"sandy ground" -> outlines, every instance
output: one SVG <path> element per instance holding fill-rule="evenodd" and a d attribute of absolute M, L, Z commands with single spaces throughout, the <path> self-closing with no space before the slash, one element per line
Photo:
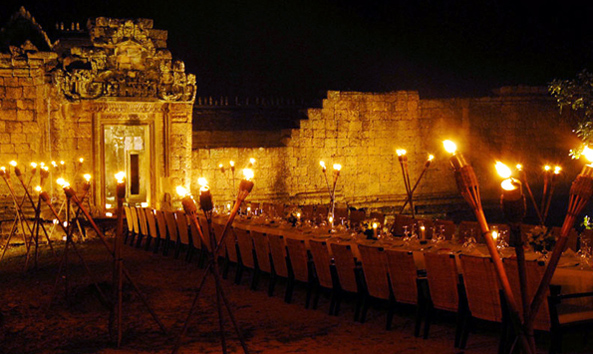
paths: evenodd
<path fill-rule="evenodd" d="M 122 347 L 117 348 L 109 334 L 109 311 L 99 300 L 94 286 L 74 252 L 69 253 L 68 280 L 68 298 L 65 297 L 64 277 L 60 277 L 53 302 L 49 300 L 58 272 L 58 263 L 46 247 L 42 247 L 38 268 L 24 272 L 25 247 L 12 247 L 0 265 L 0 353 L 11 354 L 40 353 L 70 353 L 74 354 L 95 353 L 170 353 L 189 310 L 202 271 L 195 260 L 189 264 L 181 258 L 175 260 L 171 252 L 167 256 L 125 246 L 124 259 L 129 272 L 167 329 L 168 335 L 162 334 L 129 282 L 124 287 L 124 331 Z M 250 290 L 248 285 L 251 274 L 247 271 L 240 286 L 225 279 L 223 286 L 245 337 L 250 352 L 255 353 L 477 353 L 497 353 L 497 325 L 478 324 L 469 338 L 467 347 L 464 352 L 453 347 L 455 316 L 439 315 L 432 326 L 430 338 L 426 340 L 412 336 L 414 310 L 404 308 L 395 315 L 393 328 L 389 331 L 384 328 L 386 316 L 385 308 L 379 305 L 371 308 L 364 325 L 353 321 L 354 303 L 351 299 L 344 302 L 339 316 L 328 316 L 329 297 L 322 296 L 317 309 L 304 309 L 305 289 L 297 287 L 291 305 L 283 302 L 284 282 L 279 282 L 275 296 L 267 297 L 267 279 L 264 275 L 257 291 Z M 210 277 L 200 298 L 199 309 L 193 317 L 180 353 L 216 353 L 221 351 L 214 284 Z M 88 241 L 77 245 L 101 289 L 111 295 L 112 262 L 103 246 L 98 241 Z M 241 348 L 229 319 L 225 317 L 226 337 L 230 353 L 242 353 Z M 567 338 L 564 352 L 572 352 L 571 345 L 583 347 L 582 336 L 575 336 L 574 340 Z M 537 337 L 541 352 L 546 352 L 546 335 Z M 584 353 L 593 352 L 590 343 L 587 349 L 574 352 Z M 59 255 L 63 252 L 63 244 L 55 244 Z M 235 274 L 232 268 L 229 279 Z"/>

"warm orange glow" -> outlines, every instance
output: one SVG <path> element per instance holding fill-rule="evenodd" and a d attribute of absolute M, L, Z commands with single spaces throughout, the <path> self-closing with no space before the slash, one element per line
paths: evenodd
<path fill-rule="evenodd" d="M 544 168 L 545 171 L 547 172 L 551 170 L 551 166 L 547 165 L 545 165 Z"/>
<path fill-rule="evenodd" d="M 254 164 L 256 162 L 255 158 L 250 158 L 249 160 L 251 164 Z"/>
<path fill-rule="evenodd" d="M 434 155 L 430 154 L 428 157 L 428 161 L 432 161 L 434 159 Z"/>
<path fill-rule="evenodd" d="M 319 163 L 320 165 L 323 169 L 324 171 L 326 168 L 326 166 L 324 161 L 320 161 Z"/>
<path fill-rule="evenodd" d="M 246 168 L 247 169 L 243 169 L 243 173 L 245 180 L 249 180 L 253 179 L 254 175 L 254 171 L 252 169 Z"/>
<path fill-rule="evenodd" d="M 333 167 L 333 169 L 339 172 L 342 168 L 343 167 L 339 164 L 334 164 Z"/>
<path fill-rule="evenodd" d="M 30 165 L 33 169 L 37 168 L 38 165 L 36 164 L 38 163 L 32 162 L 31 161 Z"/>
<path fill-rule="evenodd" d="M 373 222 L 372 226 L 375 231 L 378 227 L 379 225 L 377 222 Z"/>
<path fill-rule="evenodd" d="M 221 162 L 219 165 L 219 168 L 223 168 L 223 164 Z"/>
<path fill-rule="evenodd" d="M 554 174 L 558 175 L 561 171 L 563 169 L 559 166 L 555 166 L 554 169 Z"/>
<path fill-rule="evenodd" d="M 198 178 L 198 184 L 201 186 L 200 191 L 205 191 L 209 189 L 207 179 L 203 177 L 199 177 L 201 178 Z"/>
<path fill-rule="evenodd" d="M 401 156 L 406 155 L 407 151 L 406 153 L 406 150 L 402 149 L 396 149 L 396 152 L 398 156 Z"/>
<path fill-rule="evenodd" d="M 66 164 L 65 163 L 65 161 L 61 160 L 60 163 L 62 165 Z"/>
<path fill-rule="evenodd" d="M 82 158 L 79 158 L 79 162 L 82 164 L 84 162 L 84 158 L 80 157 Z"/>
<path fill-rule="evenodd" d="M 497 231 L 492 231 L 492 239 L 495 241 L 497 241 L 499 235 Z"/>
<path fill-rule="evenodd" d="M 37 192 L 41 192 L 42 189 L 41 186 L 40 187 L 39 185 L 35 187 L 35 189 Z"/>
<path fill-rule="evenodd" d="M 455 143 L 453 141 L 449 140 L 446 140 L 442 142 L 446 151 L 452 154 L 455 154 L 457 149 L 457 147 Z"/>
<path fill-rule="evenodd" d="M 63 187 L 67 182 L 66 182 L 64 178 L 61 177 L 57 179 L 56 182 L 59 185 Z"/>
<path fill-rule="evenodd" d="M 516 168 L 518 171 L 522 171 L 523 167 L 522 164 L 518 164 L 517 163 Z"/>
<path fill-rule="evenodd" d="M 15 160 L 11 160 L 9 164 L 14 167 L 16 167 L 17 166 L 17 162 Z"/>
<path fill-rule="evenodd" d="M 229 163 L 231 167 L 234 167 L 235 165 L 235 163 L 232 159 Z"/>
<path fill-rule="evenodd" d="M 584 157 L 591 163 L 593 163 L 593 150 L 591 149 L 587 146 L 586 145 L 581 153 L 582 156 L 586 156 Z"/>
<path fill-rule="evenodd" d="M 177 186 L 176 189 L 177 194 L 181 197 L 185 197 L 190 194 L 189 193 L 188 190 L 184 187 L 180 185 L 181 186 Z"/>
<path fill-rule="evenodd" d="M 57 167 L 57 163 L 54 161 L 51 162 L 52 166 Z"/>
<path fill-rule="evenodd" d="M 124 171 L 120 171 L 116 173 L 115 176 L 116 179 L 118 184 L 121 183 L 123 183 L 126 176 L 125 172 Z"/>
<path fill-rule="evenodd" d="M 512 183 L 512 179 L 510 178 L 503 180 L 501 184 L 502 189 L 508 191 L 512 191 L 517 189 L 517 187 L 516 185 Z"/>
<path fill-rule="evenodd" d="M 503 163 L 499 161 L 497 161 L 495 165 L 496 170 L 499 175 L 503 178 L 505 178 L 505 179 L 510 177 L 512 173 L 511 169 Z"/>
<path fill-rule="evenodd" d="M 90 182 L 91 178 L 92 178 L 91 174 L 84 174 L 83 176 L 86 181 L 89 182 Z"/>
<path fill-rule="evenodd" d="M 329 223 L 332 224 L 334 219 L 332 216 L 329 216 L 328 219 Z M 299 213 L 298 215 L 300 215 Z"/>

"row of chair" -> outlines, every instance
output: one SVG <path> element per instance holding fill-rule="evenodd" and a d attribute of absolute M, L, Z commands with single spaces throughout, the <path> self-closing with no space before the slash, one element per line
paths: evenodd
<path fill-rule="evenodd" d="M 256 290 L 262 273 L 269 277 L 268 295 L 273 296 L 277 279 L 284 279 L 286 283 L 284 298 L 286 302 L 291 302 L 296 282 L 306 285 L 306 308 L 313 301 L 312 307 L 316 308 L 322 291 L 330 291 L 329 314 L 338 315 L 342 299 L 348 292 L 356 298 L 354 321 L 365 321 L 370 302 L 377 299 L 387 301 L 388 307 L 386 326 L 389 330 L 397 305 L 404 304 L 416 306 L 414 334 L 419 337 L 424 322 L 423 336 L 427 338 L 435 309 L 457 313 L 457 328 L 454 343 L 456 347 L 464 348 L 474 318 L 506 324 L 498 282 L 490 259 L 465 255 L 460 256 L 461 272 L 453 255 L 424 252 L 425 270 L 418 271 L 412 252 L 383 248 L 370 245 L 354 245 L 311 239 L 307 240 L 233 228 L 224 242 L 220 255 L 224 257 L 223 277 L 227 278 L 230 265 L 235 267 L 235 283 L 240 284 L 245 271 L 251 271 L 251 288 Z M 154 252 L 158 251 L 161 243 L 164 256 L 170 247 L 174 246 L 176 259 L 182 248 L 186 249 L 188 262 L 196 250 L 200 254 L 213 251 L 209 242 L 202 242 L 194 225 L 188 222 L 187 216 L 182 212 L 171 212 L 142 208 L 125 208 L 132 242 L 139 248 L 144 238 L 146 250 L 155 239 Z M 537 313 L 536 329 L 553 331 L 551 352 L 560 351 L 562 334 L 566 328 L 571 328 L 590 323 L 586 314 L 575 319 L 558 314 L 554 305 Z M 536 262 L 528 262 L 529 291 L 533 294 L 544 268 Z M 516 265 L 512 260 L 505 260 L 504 264 L 516 294 L 519 287 Z M 219 243 L 223 226 L 214 222 L 214 232 Z M 501 351 L 509 340 L 505 329 L 501 338 Z M 361 259 L 356 258 L 352 248 L 357 246 Z M 555 296 L 552 305 L 563 297 Z"/>

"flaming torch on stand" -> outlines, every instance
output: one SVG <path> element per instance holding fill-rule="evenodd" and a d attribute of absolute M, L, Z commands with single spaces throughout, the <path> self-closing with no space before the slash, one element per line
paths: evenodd
<path fill-rule="evenodd" d="M 591 163 L 584 166 L 581 172 L 572 183 L 570 191 L 568 210 L 563 223 L 558 240 L 557 240 L 543 276 L 533 300 L 531 303 L 529 316 L 526 321 L 526 326 L 533 326 L 536 314 L 544 300 L 552 278 L 562 254 L 566 246 L 569 234 L 577 218 L 589 201 L 593 195 L 593 151 L 589 147 L 585 147 L 581 155 L 585 157 Z"/>
<path fill-rule="evenodd" d="M 223 314 L 223 305 L 225 306 L 244 352 L 248 354 L 248 349 L 244 338 L 238 325 L 222 287 L 217 261 L 220 249 L 239 209 L 241 205 L 254 187 L 252 180 L 254 176 L 253 170 L 247 168 L 243 170 L 244 179 L 240 181 L 238 194 L 234 205 L 231 211 L 219 241 L 217 243 L 212 227 L 212 215 L 213 205 L 211 193 L 205 178 L 199 178 L 199 184 L 201 185 L 199 198 L 200 206 L 207 220 L 211 247 L 212 251 L 210 260 L 204 272 L 197 288 L 193 302 L 185 321 L 181 332 L 177 338 L 172 354 L 177 353 L 186 334 L 191 319 L 197 310 L 198 300 L 202 289 L 209 274 L 214 277 L 217 297 L 217 308 L 218 312 L 221 342 L 223 353 L 227 353 L 227 350 L 224 331 Z M 176 188 L 178 193 L 182 198 L 182 204 L 185 211 L 190 217 L 191 221 L 197 230 L 203 242 L 207 242 L 201 228 L 197 218 L 197 207 L 193 198 L 185 188 L 181 186 Z"/>
<path fill-rule="evenodd" d="M 482 207 L 479 189 L 479 184 L 472 166 L 468 164 L 463 155 L 457 152 L 457 147 L 455 143 L 449 140 L 443 142 L 445 150 L 451 154 L 450 162 L 453 169 L 457 186 L 461 194 L 472 209 L 481 229 L 483 238 L 485 239 L 488 250 L 495 267 L 496 273 L 501 284 L 508 308 L 513 327 L 519 338 L 523 349 L 525 353 L 534 354 L 521 325 L 518 309 L 511 287 L 495 243 L 490 232 L 488 224 Z"/>

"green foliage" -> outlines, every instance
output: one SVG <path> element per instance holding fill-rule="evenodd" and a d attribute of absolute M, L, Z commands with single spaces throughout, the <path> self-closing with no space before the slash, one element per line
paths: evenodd
<path fill-rule="evenodd" d="M 552 96 L 556 99 L 561 110 L 566 106 L 579 113 L 575 120 L 576 125 L 575 132 L 580 139 L 587 145 L 593 143 L 593 74 L 584 69 L 574 79 L 568 80 L 563 80 L 555 79 L 549 84 L 548 89 Z"/>

